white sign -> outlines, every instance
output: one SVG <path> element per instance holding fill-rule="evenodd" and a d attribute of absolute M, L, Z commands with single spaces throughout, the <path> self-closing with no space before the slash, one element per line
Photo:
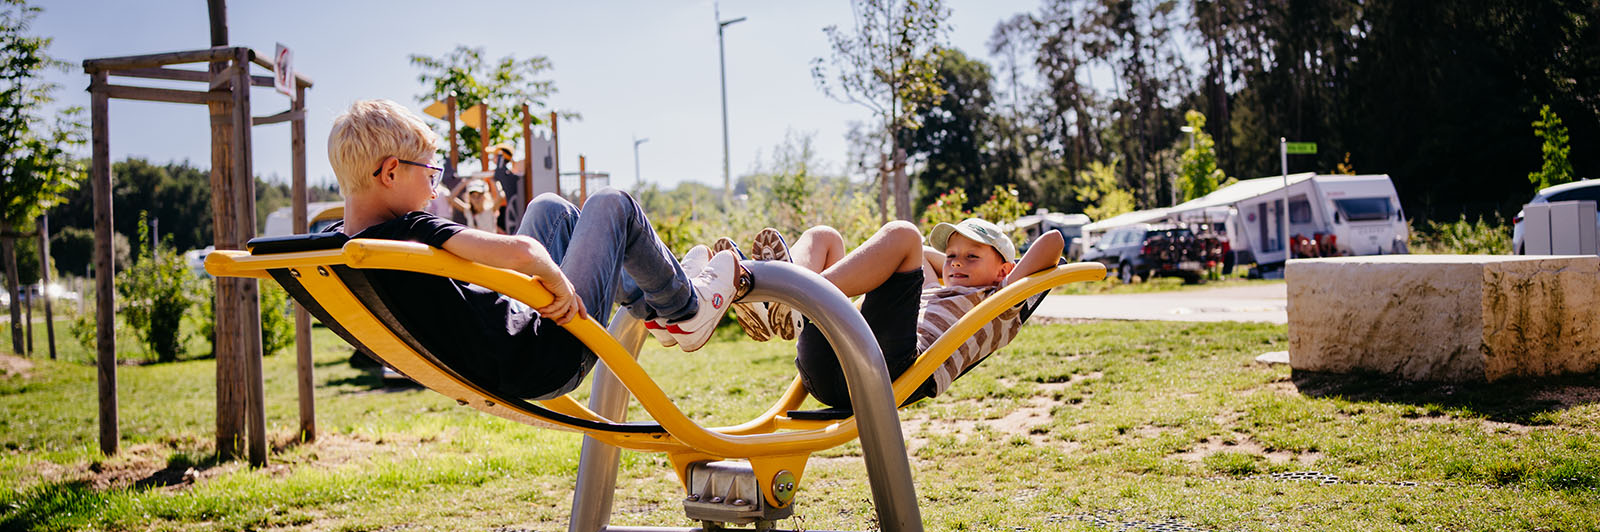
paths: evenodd
<path fill-rule="evenodd" d="M 274 67 L 274 87 L 276 91 L 289 97 L 291 101 L 295 98 L 294 74 L 291 49 L 278 42 L 276 48 Z"/>

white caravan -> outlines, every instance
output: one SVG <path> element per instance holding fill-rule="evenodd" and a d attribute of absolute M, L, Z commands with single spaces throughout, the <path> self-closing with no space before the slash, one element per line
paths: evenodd
<path fill-rule="evenodd" d="M 338 200 L 333 202 L 313 202 L 307 204 L 307 211 L 309 232 L 319 232 L 333 223 L 343 219 L 343 202 Z M 264 229 L 259 237 L 285 236 L 294 234 L 292 220 L 292 206 L 286 206 L 274 211 L 268 215 Z"/>
<path fill-rule="evenodd" d="M 1288 176 L 1288 196 L 1289 234 L 1310 238 L 1320 235 L 1330 235 L 1339 255 L 1370 255 L 1408 252 L 1409 229 L 1392 182 L 1387 175 L 1322 175 L 1303 173 Z M 1238 263 L 1281 264 L 1287 257 L 1282 234 L 1285 192 L 1283 176 L 1275 176 L 1241 181 L 1207 195 L 1171 208 L 1171 217 L 1176 220 L 1213 219 L 1226 212 L 1225 230 Z"/>

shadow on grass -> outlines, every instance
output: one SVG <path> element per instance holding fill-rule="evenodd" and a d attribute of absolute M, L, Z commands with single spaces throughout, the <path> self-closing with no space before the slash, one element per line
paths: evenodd
<path fill-rule="evenodd" d="M 1295 370 L 1291 378 L 1300 393 L 1308 397 L 1325 398 L 1339 397 L 1347 400 L 1405 404 L 1425 407 L 1456 410 L 1461 414 L 1479 416 L 1492 421 L 1530 425 L 1549 424 L 1538 415 L 1600 401 L 1600 374 L 1532 379 L 1510 379 L 1492 383 L 1457 383 L 1409 381 L 1375 373 L 1339 374 Z"/>

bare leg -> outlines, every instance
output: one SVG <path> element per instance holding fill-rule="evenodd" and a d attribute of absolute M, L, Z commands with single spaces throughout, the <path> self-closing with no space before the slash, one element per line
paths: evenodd
<path fill-rule="evenodd" d="M 915 225 L 904 221 L 894 221 L 885 225 L 864 243 L 840 259 L 826 266 L 820 274 L 849 297 L 863 294 L 881 285 L 894 273 L 921 270 L 925 258 L 923 252 L 922 237 Z M 843 249 L 841 237 L 838 248 Z"/>
<path fill-rule="evenodd" d="M 795 264 L 814 272 L 820 273 L 840 260 L 845 254 L 843 237 L 834 228 L 827 226 L 815 226 L 804 232 L 789 249 L 791 259 Z"/>

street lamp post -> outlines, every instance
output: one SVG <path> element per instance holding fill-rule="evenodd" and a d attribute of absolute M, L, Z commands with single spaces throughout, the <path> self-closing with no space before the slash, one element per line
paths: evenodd
<path fill-rule="evenodd" d="M 635 165 L 635 188 L 637 189 L 641 181 L 638 150 L 639 145 L 650 140 L 647 138 L 641 139 L 635 138 L 633 141 L 633 146 Z"/>
<path fill-rule="evenodd" d="M 719 52 L 719 71 L 721 75 L 721 99 L 723 130 L 724 157 L 723 166 L 724 181 L 723 198 L 723 205 L 725 209 L 730 208 L 731 198 L 731 182 L 729 166 L 729 140 L 726 91 L 725 54 L 723 42 L 724 28 L 732 24 L 744 21 L 746 17 L 724 20 L 720 20 L 720 7 L 714 3 L 714 16 L 717 20 L 718 28 L 717 28 Z"/>

